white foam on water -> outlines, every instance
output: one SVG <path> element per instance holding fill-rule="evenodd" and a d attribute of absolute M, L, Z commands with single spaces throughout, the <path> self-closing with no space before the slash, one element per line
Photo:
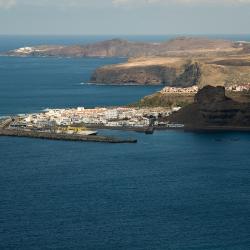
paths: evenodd
<path fill-rule="evenodd" d="M 87 81 L 87 83 L 83 82 L 81 82 L 80 85 L 92 85 L 92 83 L 88 83 Z"/>

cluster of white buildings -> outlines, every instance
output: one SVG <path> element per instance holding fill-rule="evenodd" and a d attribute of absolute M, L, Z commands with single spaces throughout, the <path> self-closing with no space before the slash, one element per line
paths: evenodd
<path fill-rule="evenodd" d="M 194 86 L 185 88 L 173 87 L 166 87 L 161 90 L 160 93 L 165 94 L 171 94 L 175 93 L 184 94 L 195 94 L 197 93 L 199 89 L 198 86 Z M 239 84 L 226 87 L 226 91 L 242 92 L 243 91 L 250 91 L 250 83 L 247 83 L 239 85 Z"/>
<path fill-rule="evenodd" d="M 146 127 L 152 125 L 159 125 L 159 118 L 161 121 L 172 113 L 174 110 L 163 108 L 129 108 L 125 107 L 109 108 L 102 108 L 86 109 L 82 107 L 71 109 L 47 109 L 40 113 L 30 114 L 22 116 L 19 116 L 19 120 L 18 124 L 27 127 L 40 128 L 56 126 L 69 126 L 75 124 L 79 124 L 96 126 L 113 127 Z"/>
<path fill-rule="evenodd" d="M 52 46 L 39 46 L 35 47 L 24 47 L 13 50 L 12 52 L 22 55 L 29 55 L 33 53 L 45 52 L 50 51 L 48 50 L 55 48 Z M 64 47 L 62 46 L 56 46 L 59 49 Z"/>
<path fill-rule="evenodd" d="M 179 87 L 166 87 L 161 90 L 160 93 L 164 94 L 171 93 L 169 94 L 175 93 L 186 94 L 190 93 L 191 94 L 196 94 L 198 91 L 198 86 L 194 86 L 185 88 Z"/>
<path fill-rule="evenodd" d="M 34 48 L 32 47 L 25 47 L 21 48 L 14 50 L 14 52 L 22 54 L 29 54 L 33 52 L 34 50 Z"/>
<path fill-rule="evenodd" d="M 227 91 L 239 92 L 246 91 L 250 91 L 250 83 L 245 83 L 247 84 L 238 85 L 234 85 L 227 87 L 226 88 Z"/>

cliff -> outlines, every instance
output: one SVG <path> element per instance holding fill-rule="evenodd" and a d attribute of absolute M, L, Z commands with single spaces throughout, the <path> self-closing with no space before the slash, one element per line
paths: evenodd
<path fill-rule="evenodd" d="M 182 123 L 191 128 L 221 127 L 250 127 L 250 102 L 242 103 L 234 100 L 225 95 L 225 87 L 218 87 L 206 86 L 197 93 L 194 98 L 194 103 L 188 105 L 184 107 L 179 111 L 171 115 L 169 120 L 172 122 Z"/>
<path fill-rule="evenodd" d="M 152 85 L 165 83 L 166 84 L 171 84 L 176 78 L 177 74 L 179 75 L 181 70 L 184 66 L 185 62 L 178 59 L 170 58 L 166 59 L 158 58 L 140 58 L 138 59 L 131 59 L 128 63 L 108 66 L 101 67 L 94 72 L 91 78 L 91 82 L 100 83 L 112 83 L 121 84 L 125 83 L 148 84 Z"/>
<path fill-rule="evenodd" d="M 155 57 L 153 58 L 142 58 L 132 59 L 127 63 L 122 64 L 105 66 L 98 69 L 94 72 L 91 78 L 91 82 L 96 83 L 106 83 L 104 84 L 112 83 L 119 84 L 130 83 L 141 84 L 156 85 L 163 84 L 171 86 L 187 86 L 194 85 L 198 84 L 201 76 L 200 68 L 197 62 L 191 62 L 193 61 L 185 58 Z"/>
<path fill-rule="evenodd" d="M 186 87 L 196 85 L 201 87 L 209 84 L 216 83 L 216 85 L 225 86 L 239 84 L 248 83 L 250 78 L 250 56 L 235 55 L 221 57 L 214 56 L 194 57 L 196 56 L 183 57 L 146 57 L 130 59 L 127 63 L 105 66 L 98 69 L 94 72 L 91 78 L 91 82 L 95 83 L 114 84 L 134 83 L 139 84 L 152 84 L 150 85 L 162 84 L 170 86 L 175 86 Z"/>

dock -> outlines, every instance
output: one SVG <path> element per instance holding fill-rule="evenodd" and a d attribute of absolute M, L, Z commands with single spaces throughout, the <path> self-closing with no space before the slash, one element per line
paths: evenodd
<path fill-rule="evenodd" d="M 149 133 L 147 132 L 153 133 L 154 131 L 154 127 L 152 126 L 153 127 L 146 126 L 142 127 L 130 126 L 112 126 L 98 125 L 94 125 L 86 124 L 85 126 L 89 129 L 94 129 L 99 130 L 97 129 L 113 130 L 130 131 L 141 133 Z"/>
<path fill-rule="evenodd" d="M 41 139 L 56 140 L 74 141 L 91 142 L 113 143 L 137 143 L 137 139 L 126 139 L 108 136 L 90 135 L 83 135 L 71 134 L 57 133 L 49 132 L 29 131 L 24 130 L 4 129 L 0 129 L 0 136 L 22 137 L 35 138 Z"/>

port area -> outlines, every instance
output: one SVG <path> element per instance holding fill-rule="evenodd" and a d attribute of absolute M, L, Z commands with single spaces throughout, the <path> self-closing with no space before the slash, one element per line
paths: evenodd
<path fill-rule="evenodd" d="M 172 124 L 168 122 L 168 118 L 171 113 L 176 111 L 176 108 L 168 109 L 159 107 L 157 108 L 131 108 L 125 107 L 103 108 L 86 109 L 82 106 L 77 108 L 67 109 L 47 109 L 39 113 L 27 114 L 22 114 L 11 117 L 0 118 L 0 136 L 20 136 L 46 139 L 63 140 L 88 141 L 118 143 L 136 143 L 137 139 L 123 139 L 104 136 L 98 134 L 98 129 L 133 131 L 148 134 L 153 134 L 154 130 L 173 129 L 183 129 L 184 125 L 182 124 Z"/>
<path fill-rule="evenodd" d="M 107 136 L 93 135 L 86 135 L 68 134 L 58 133 L 48 132 L 28 131 L 24 130 L 20 130 L 0 129 L 0 136 L 25 137 L 36 138 L 43 139 L 56 140 L 77 141 L 93 142 L 114 143 L 137 143 L 137 139 L 125 139 Z"/>
<path fill-rule="evenodd" d="M 185 126 L 182 124 L 172 124 L 168 123 L 170 124 L 166 124 L 158 126 L 147 126 L 143 127 L 129 126 L 114 126 L 96 125 L 92 125 L 86 124 L 86 127 L 90 129 L 99 130 L 99 129 L 112 130 L 131 131 L 133 131 L 139 133 L 152 134 L 155 132 L 153 131 L 162 130 L 185 130 Z"/>
<path fill-rule="evenodd" d="M 16 120 L 15 116 L 10 118 L 0 120 L 0 136 L 22 137 L 26 137 L 42 139 L 55 140 L 74 141 L 91 142 L 114 143 L 137 143 L 137 139 L 124 138 L 120 138 L 108 136 L 97 135 L 97 131 L 90 131 L 85 128 L 83 129 L 68 127 L 61 130 L 48 130 L 48 128 L 42 130 L 20 127 L 13 127 L 10 125 L 15 124 Z"/>

